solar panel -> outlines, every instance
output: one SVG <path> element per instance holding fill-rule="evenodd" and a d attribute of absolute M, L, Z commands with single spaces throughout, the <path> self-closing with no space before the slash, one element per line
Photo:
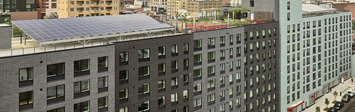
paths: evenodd
<path fill-rule="evenodd" d="M 29 20 L 16 21 L 12 21 L 13 25 L 14 24 L 22 30 L 27 34 L 37 41 L 41 41 L 59 39 L 76 37 L 85 36 L 105 34 L 114 33 L 134 31 L 172 27 L 172 26 L 166 23 L 162 23 L 148 16 L 141 14 L 131 14 L 129 15 L 121 15 L 105 16 L 85 17 L 71 18 L 51 19 Z"/>

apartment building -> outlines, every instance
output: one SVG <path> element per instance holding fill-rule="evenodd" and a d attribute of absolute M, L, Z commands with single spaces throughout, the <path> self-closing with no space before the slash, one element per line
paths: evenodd
<path fill-rule="evenodd" d="M 57 10 L 58 16 L 60 18 L 79 17 L 101 16 L 110 15 L 118 15 L 120 12 L 120 1 L 116 0 L 58 0 L 58 5 L 57 3 L 58 8 L 58 12 Z"/>
<path fill-rule="evenodd" d="M 328 9 L 310 4 L 304 4 L 300 1 L 280 1 L 280 35 L 287 38 L 280 38 L 280 110 L 290 112 L 295 111 L 299 111 L 315 103 L 314 100 L 323 95 L 329 92 L 330 88 L 345 80 L 351 76 L 351 67 L 350 65 L 351 59 L 350 55 L 351 51 L 351 12 L 339 11 L 332 9 Z"/>
<path fill-rule="evenodd" d="M 278 84 L 279 76 L 279 33 L 278 35 L 279 26 L 278 22 L 274 22 L 270 23 L 266 23 L 253 25 L 248 25 L 244 26 L 244 66 L 245 64 L 244 73 L 244 108 L 244 112 L 254 112 L 258 111 L 263 112 L 281 112 L 276 108 L 280 106 L 279 105 L 279 82 Z"/>
<path fill-rule="evenodd" d="M 176 13 L 181 13 L 179 12 L 183 10 L 187 11 L 188 15 L 190 15 L 190 13 L 202 13 L 202 9 L 215 8 L 221 8 L 222 1 L 186 1 L 174 0 L 170 0 L 167 5 L 167 14 L 170 15 L 174 15 L 174 17 Z"/>
<path fill-rule="evenodd" d="M 242 27 L 232 28 L 215 30 L 211 31 L 197 32 L 193 34 L 194 48 L 193 64 L 194 68 L 193 74 L 194 94 L 193 107 L 194 111 L 199 112 L 213 112 L 217 111 L 234 112 L 241 112 L 243 109 L 244 102 L 242 98 L 244 91 L 242 84 L 244 79 L 242 69 L 243 71 L 242 57 L 244 56 L 242 51 L 243 47 L 243 41 L 241 38 L 243 35 L 244 28 Z"/>
<path fill-rule="evenodd" d="M 10 20 L 30 20 L 39 18 L 37 16 L 36 5 L 37 1 L 35 0 L 1 0 L 0 3 L 0 23 L 12 21 Z M 6 13 L 8 14 L 5 14 Z"/>
<path fill-rule="evenodd" d="M 278 21 L 279 17 L 279 0 L 243 0 L 242 5 L 242 7 L 248 7 L 250 11 L 248 11 L 248 13 L 247 17 L 253 19 L 269 19 L 267 20 L 273 19 L 277 21 Z"/>

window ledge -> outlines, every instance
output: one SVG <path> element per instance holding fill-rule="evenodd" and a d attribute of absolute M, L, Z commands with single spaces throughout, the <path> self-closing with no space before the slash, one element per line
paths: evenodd
<path fill-rule="evenodd" d="M 146 94 L 142 94 L 138 95 L 138 98 L 147 97 L 145 96 L 150 96 L 150 93 L 144 93 Z"/>
<path fill-rule="evenodd" d="M 108 107 L 105 107 L 98 109 L 98 112 L 104 112 L 108 111 Z"/>
<path fill-rule="evenodd" d="M 28 86 L 34 85 L 33 84 L 33 80 L 26 80 L 28 81 L 23 81 L 19 82 L 19 87 Z"/>
<path fill-rule="evenodd" d="M 33 103 L 29 104 L 21 105 L 19 107 L 20 112 L 22 110 L 33 108 Z"/>
<path fill-rule="evenodd" d="M 128 98 L 123 98 L 125 99 L 120 99 L 119 102 L 121 103 L 128 102 Z"/>
<path fill-rule="evenodd" d="M 60 97 L 52 99 L 47 100 L 47 105 L 50 104 L 57 103 L 58 102 L 65 101 L 65 97 L 63 96 L 61 97 Z"/>
<path fill-rule="evenodd" d="M 56 80 L 65 79 L 65 75 L 64 74 L 62 75 L 58 75 L 50 77 L 47 77 L 47 82 L 54 81 Z"/>
<path fill-rule="evenodd" d="M 138 80 L 149 79 L 150 77 L 150 75 L 146 75 L 148 76 L 144 76 L 138 77 Z"/>
<path fill-rule="evenodd" d="M 74 98 L 78 98 L 86 96 L 89 96 L 90 95 L 90 91 L 85 91 L 87 92 L 76 93 L 74 94 Z"/>
<path fill-rule="evenodd" d="M 82 76 L 85 75 L 89 75 L 90 74 L 90 70 L 86 70 L 88 71 L 75 72 L 74 73 L 74 77 Z"/>
<path fill-rule="evenodd" d="M 194 81 L 198 80 L 201 80 L 202 78 L 202 76 L 198 77 L 196 77 L 195 76 Z"/>
<path fill-rule="evenodd" d="M 105 88 L 98 88 L 98 93 L 104 92 L 108 91 L 108 87 L 103 87 Z"/>
<path fill-rule="evenodd" d="M 98 72 L 103 72 L 108 71 L 108 67 L 103 67 L 105 68 L 98 68 Z"/>

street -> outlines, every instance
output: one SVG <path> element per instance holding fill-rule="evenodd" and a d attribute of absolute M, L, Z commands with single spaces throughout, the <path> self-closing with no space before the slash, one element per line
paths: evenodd
<path fill-rule="evenodd" d="M 344 103 L 344 107 L 337 112 L 355 112 L 355 104 L 354 106 L 355 102 L 355 96 L 352 98 L 351 99 L 349 102 L 342 102 Z M 332 106 L 335 104 L 331 105 Z"/>

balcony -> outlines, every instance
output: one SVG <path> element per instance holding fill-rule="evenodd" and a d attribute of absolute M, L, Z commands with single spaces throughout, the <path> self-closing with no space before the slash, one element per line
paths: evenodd
<path fill-rule="evenodd" d="M 90 10 L 90 13 L 99 13 L 99 10 L 93 9 L 95 10 Z"/>
<path fill-rule="evenodd" d="M 90 7 L 99 7 L 99 3 L 93 3 L 95 4 L 90 4 Z"/>

